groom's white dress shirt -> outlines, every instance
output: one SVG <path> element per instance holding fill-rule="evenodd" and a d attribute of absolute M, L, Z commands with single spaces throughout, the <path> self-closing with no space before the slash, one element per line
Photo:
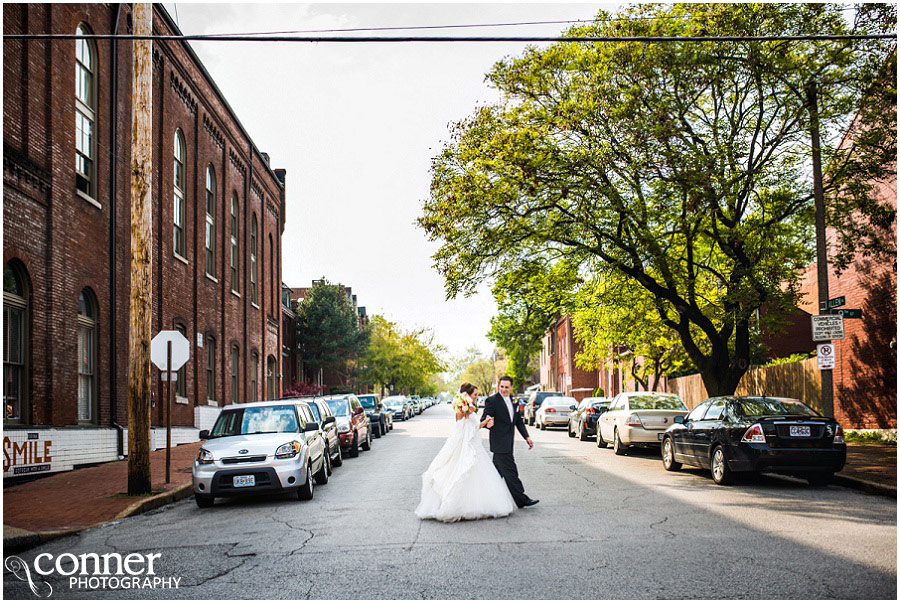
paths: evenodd
<path fill-rule="evenodd" d="M 510 419 L 512 422 L 514 419 L 514 414 L 513 407 L 511 402 L 511 398 L 508 396 L 502 396 L 502 397 L 506 404 L 509 413 Z"/>

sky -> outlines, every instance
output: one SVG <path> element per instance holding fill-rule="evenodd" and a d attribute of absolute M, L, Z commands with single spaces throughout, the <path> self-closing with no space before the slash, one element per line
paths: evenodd
<path fill-rule="evenodd" d="M 431 160 L 449 139 L 449 125 L 470 115 L 478 105 L 495 101 L 499 95 L 483 79 L 496 60 L 523 53 L 526 43 L 278 43 L 194 41 L 190 43 L 260 151 L 270 154 L 272 168 L 286 168 L 286 223 L 283 239 L 283 281 L 291 287 L 309 286 L 312 279 L 322 278 L 351 287 L 369 315 L 381 314 L 404 329 L 432 328 L 435 342 L 444 346 L 453 357 L 474 346 L 489 355 L 494 346 L 486 337 L 496 306 L 487 283 L 473 297 L 445 300 L 444 281 L 431 264 L 439 242 L 430 242 L 415 222 L 429 193 Z M 185 34 L 272 32 L 368 27 L 399 27 L 592 19 L 603 4 L 448 4 L 426 3 L 388 4 L 163 4 Z M 307 35 L 557 35 L 568 25 L 551 24 L 406 32 L 374 32 Z"/>

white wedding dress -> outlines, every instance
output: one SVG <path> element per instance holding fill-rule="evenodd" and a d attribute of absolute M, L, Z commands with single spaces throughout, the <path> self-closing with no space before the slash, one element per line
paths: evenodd
<path fill-rule="evenodd" d="M 515 507 L 514 501 L 504 481 L 495 468 L 482 442 L 477 413 L 473 413 L 469 417 L 456 421 L 448 439 L 422 476 L 422 489 L 421 500 L 415 512 L 420 519 L 435 519 L 446 522 L 453 522 L 466 519 L 501 517 L 511 514 Z"/>

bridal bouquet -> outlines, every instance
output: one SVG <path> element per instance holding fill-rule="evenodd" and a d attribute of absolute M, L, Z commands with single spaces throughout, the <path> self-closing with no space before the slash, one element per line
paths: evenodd
<path fill-rule="evenodd" d="M 457 393 L 454 398 L 452 403 L 452 407 L 455 412 L 462 413 L 466 413 L 470 411 L 477 411 L 476 405 L 466 396 L 460 393 Z"/>

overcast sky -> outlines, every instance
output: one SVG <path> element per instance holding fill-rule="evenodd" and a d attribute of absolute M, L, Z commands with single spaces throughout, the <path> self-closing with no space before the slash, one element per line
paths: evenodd
<path fill-rule="evenodd" d="M 283 246 L 283 279 L 289 286 L 309 286 L 312 279 L 322 277 L 352 287 L 359 304 L 400 324 L 402 328 L 428 327 L 453 356 L 474 345 L 487 354 L 494 348 L 485 336 L 496 307 L 487 285 L 474 297 L 445 301 L 442 277 L 433 269 L 431 256 L 437 248 L 414 223 L 429 192 L 431 159 L 449 137 L 448 124 L 471 114 L 478 103 L 494 101 L 498 95 L 484 83 L 484 75 L 499 58 L 522 53 L 525 43 L 400 43 L 388 44 L 192 42 L 193 47 L 259 149 L 270 154 L 272 168 L 286 168 L 287 209 Z M 597 3 L 573 4 L 206 4 L 164 4 L 185 34 L 265 32 L 345 28 L 475 24 L 592 19 L 602 5 Z M 567 25 L 555 24 L 411 32 L 372 32 L 358 35 L 558 35 Z"/>

